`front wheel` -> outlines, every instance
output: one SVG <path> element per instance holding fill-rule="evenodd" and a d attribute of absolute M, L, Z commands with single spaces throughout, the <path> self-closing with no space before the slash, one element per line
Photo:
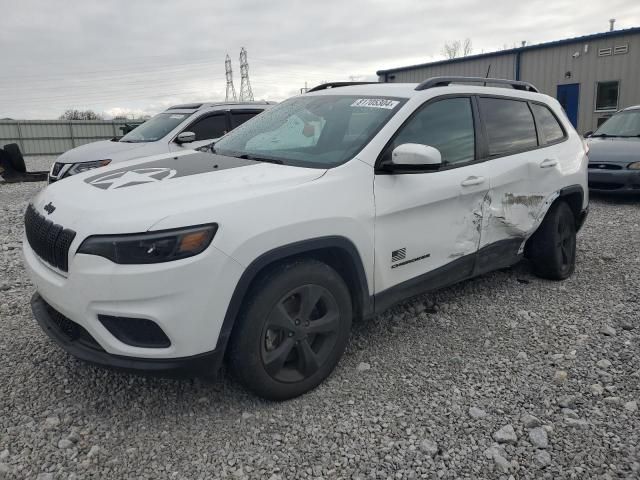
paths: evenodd
<path fill-rule="evenodd" d="M 340 275 L 328 265 L 315 260 L 304 260 L 278 266 L 262 275 L 250 291 L 247 304 L 240 315 L 232 336 L 230 345 L 229 366 L 235 377 L 247 388 L 262 397 L 274 400 L 286 400 L 300 395 L 312 389 L 329 376 L 341 357 L 347 345 L 352 319 L 352 303 L 348 288 Z"/>
<path fill-rule="evenodd" d="M 539 277 L 556 280 L 563 280 L 567 278 L 574 272 L 576 255 L 576 226 L 574 214 L 566 202 L 560 201 L 552 206 L 538 229 L 529 241 L 528 250 L 534 271 Z"/>

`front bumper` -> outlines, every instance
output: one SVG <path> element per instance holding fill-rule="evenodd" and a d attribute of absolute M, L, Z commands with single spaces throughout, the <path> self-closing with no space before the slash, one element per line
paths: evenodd
<path fill-rule="evenodd" d="M 589 169 L 588 172 L 589 190 L 598 192 L 623 193 L 640 193 L 640 170 L 621 169 L 619 170 Z"/>
<path fill-rule="evenodd" d="M 66 351 L 81 360 L 94 364 L 122 370 L 149 373 L 156 373 L 176 375 L 202 375 L 216 373 L 221 366 L 224 352 L 220 349 L 189 357 L 162 359 L 132 357 L 109 354 L 97 343 L 85 329 L 53 309 L 39 294 L 35 293 L 31 300 L 31 308 L 36 319 L 46 334 Z"/>
<path fill-rule="evenodd" d="M 54 311 L 81 327 L 104 353 L 97 355 L 97 359 L 124 357 L 130 358 L 138 364 L 148 361 L 152 364 L 168 362 L 210 353 L 218 349 L 218 340 L 223 321 L 236 284 L 243 270 L 237 262 L 212 246 L 197 256 L 173 262 L 144 265 L 118 265 L 104 258 L 91 255 L 71 254 L 66 275 L 56 271 L 42 261 L 25 240 L 23 247 L 25 265 L 40 297 Z M 104 322 L 106 317 L 117 320 L 126 327 L 141 321 L 155 324 L 169 340 L 165 343 L 152 345 L 143 338 L 120 334 Z M 99 363 L 107 364 L 113 362 L 90 360 Z"/>

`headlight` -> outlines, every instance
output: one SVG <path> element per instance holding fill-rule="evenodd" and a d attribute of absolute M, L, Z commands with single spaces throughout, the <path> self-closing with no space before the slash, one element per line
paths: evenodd
<path fill-rule="evenodd" d="M 633 170 L 640 170 L 640 162 L 633 162 L 626 167 Z"/>
<path fill-rule="evenodd" d="M 197 255 L 205 250 L 210 244 L 218 228 L 217 223 L 192 227 L 136 234 L 114 235 L 101 235 L 88 237 L 81 245 L 77 253 L 101 256 L 119 264 L 142 264 L 159 263 L 177 260 Z"/>
<path fill-rule="evenodd" d="M 83 172 L 108 165 L 111 161 L 111 159 L 107 159 L 103 160 L 100 160 L 88 162 L 84 162 L 73 164 L 67 172 L 66 176 L 76 175 Z"/>

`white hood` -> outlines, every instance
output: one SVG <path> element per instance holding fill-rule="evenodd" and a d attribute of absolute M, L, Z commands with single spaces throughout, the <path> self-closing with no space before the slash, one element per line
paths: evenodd
<path fill-rule="evenodd" d="M 136 160 L 80 174 L 50 185 L 34 198 L 33 203 L 37 211 L 55 223 L 75 231 L 78 239 L 97 234 L 119 234 L 139 232 L 151 229 L 162 220 L 174 216 L 196 224 L 216 221 L 216 217 L 246 210 L 250 213 L 253 205 L 263 197 L 313 180 L 322 176 L 326 170 L 273 164 L 197 152 L 179 154 L 168 154 Z M 44 206 L 50 204 L 55 208 L 51 214 L 45 213 Z"/>
<path fill-rule="evenodd" d="M 155 142 L 131 143 L 107 140 L 90 143 L 77 147 L 66 152 L 59 156 L 57 161 L 63 163 L 74 163 L 110 159 L 114 163 L 157 154 L 168 152 L 168 146 L 166 142 L 159 141 Z"/>

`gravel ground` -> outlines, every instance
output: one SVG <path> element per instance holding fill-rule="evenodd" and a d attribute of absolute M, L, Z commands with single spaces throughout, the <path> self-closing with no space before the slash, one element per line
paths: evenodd
<path fill-rule="evenodd" d="M 217 381 L 144 378 L 83 365 L 53 345 L 37 327 L 27 304 L 33 289 L 23 270 L 20 257 L 21 217 L 28 201 L 42 184 L 0 185 L 0 437 L 0 479 L 165 478 L 188 479 L 223 477 L 284 479 L 301 478 L 640 478 L 640 318 L 638 313 L 640 284 L 640 199 L 593 198 L 589 220 L 579 237 L 578 263 L 574 277 L 560 284 L 534 278 L 526 263 L 409 301 L 367 323 L 355 324 L 351 346 L 333 376 L 315 391 L 286 403 L 270 403 L 252 397 L 224 375 Z"/>

